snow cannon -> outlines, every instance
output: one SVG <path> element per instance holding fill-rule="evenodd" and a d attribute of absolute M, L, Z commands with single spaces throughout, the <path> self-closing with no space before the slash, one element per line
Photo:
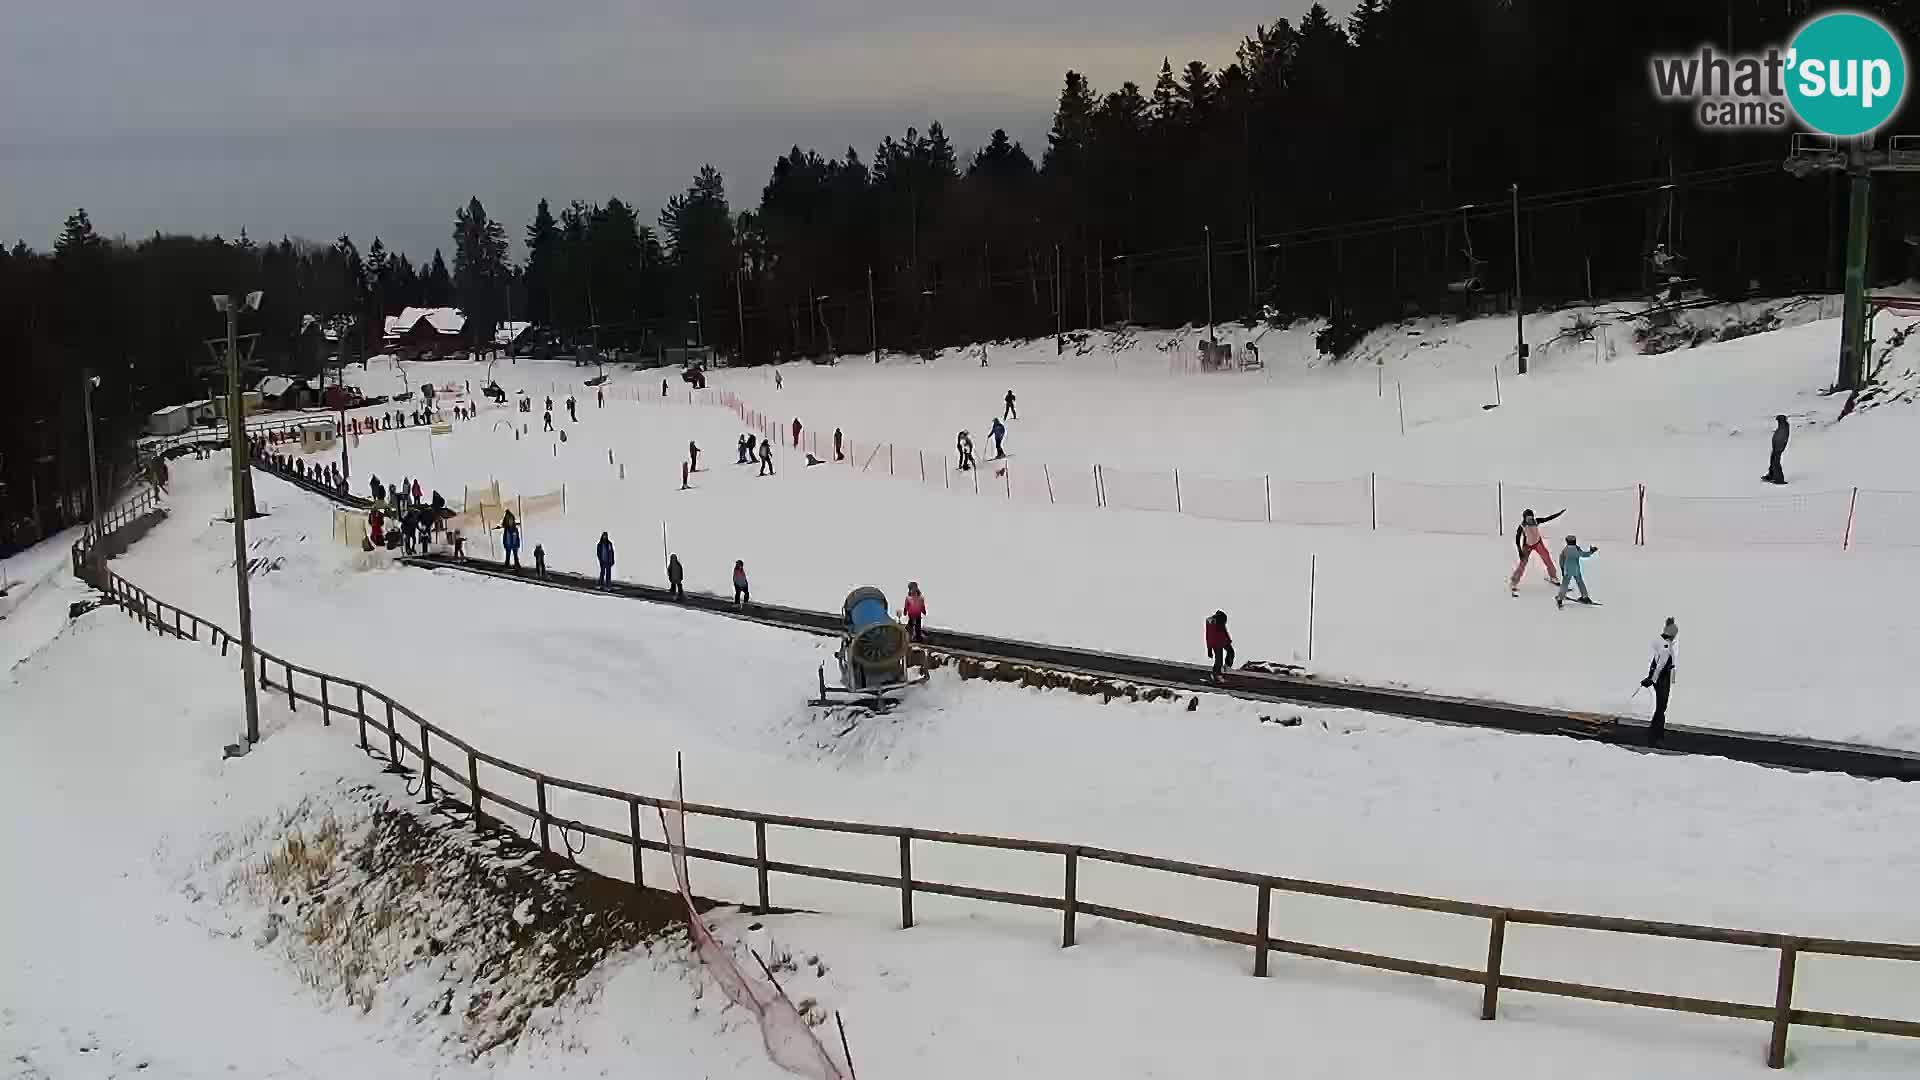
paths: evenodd
<path fill-rule="evenodd" d="M 864 586 L 850 592 L 843 603 L 842 641 L 837 653 L 842 684 L 837 687 L 827 686 L 822 665 L 820 680 L 820 696 L 812 704 L 825 706 L 854 702 L 882 712 L 897 704 L 887 693 L 926 680 L 910 678 L 906 662 L 910 643 L 906 629 L 891 616 L 885 594 L 879 588 Z"/>
<path fill-rule="evenodd" d="M 844 626 L 840 658 L 844 685 L 851 690 L 894 684 L 905 680 L 905 659 L 908 648 L 908 636 L 904 628 L 891 617 L 885 595 L 878 588 L 867 586 L 853 590 L 843 603 Z"/>

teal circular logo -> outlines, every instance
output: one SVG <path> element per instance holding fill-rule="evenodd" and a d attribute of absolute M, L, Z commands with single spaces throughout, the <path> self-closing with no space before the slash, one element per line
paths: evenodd
<path fill-rule="evenodd" d="M 1788 101 L 1801 121 L 1817 131 L 1840 137 L 1864 135 L 1886 123 L 1898 110 L 1904 97 L 1906 65 L 1901 43 L 1885 25 L 1873 17 L 1852 12 L 1834 12 L 1819 16 L 1804 24 L 1791 42 L 1787 91 Z"/>

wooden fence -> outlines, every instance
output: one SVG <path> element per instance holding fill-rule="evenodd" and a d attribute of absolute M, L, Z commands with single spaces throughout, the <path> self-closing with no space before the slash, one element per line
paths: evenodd
<path fill-rule="evenodd" d="M 682 808 L 685 814 L 752 823 L 756 848 L 751 855 L 688 846 L 686 857 L 751 869 L 756 874 L 758 908 L 771 908 L 771 877 L 777 873 L 898 891 L 901 927 L 914 926 L 914 896 L 928 894 L 1059 912 L 1062 947 L 1073 946 L 1080 917 L 1107 919 L 1250 948 L 1252 974 L 1266 976 L 1270 954 L 1278 953 L 1462 983 L 1480 988 L 1480 1018 L 1495 1020 L 1501 990 L 1508 990 L 1768 1023 L 1771 1031 L 1765 1060 L 1773 1069 L 1785 1066 L 1789 1028 L 1794 1025 L 1920 1038 L 1920 1022 L 1794 1008 L 1796 960 L 1806 953 L 1920 962 L 1920 945 L 1795 936 L 1769 932 L 1517 908 L 1279 876 L 1075 844 L 773 814 L 676 801 L 558 778 L 482 751 L 373 687 L 300 665 L 256 647 L 260 686 L 295 711 L 301 703 L 319 708 L 323 726 L 338 718 L 355 724 L 360 749 L 400 765 L 409 754 L 418 761 L 423 800 L 445 799 L 468 807 L 475 830 L 487 828 L 490 807 L 509 809 L 528 819 L 543 851 L 553 852 L 552 829 L 592 836 L 630 848 L 633 884 L 644 887 L 642 852 L 671 852 L 669 844 L 642 835 L 641 807 Z M 1763 949 L 1776 953 L 1777 975 L 1771 1004 L 1688 997 L 1516 975 L 1507 971 L 1506 930 L 1513 925 L 1553 927 Z M 1488 958 L 1482 968 L 1459 967 L 1275 937 L 1268 923 L 1276 891 L 1485 921 Z M 1239 928 L 1191 922 L 1091 901 L 1079 895 L 1078 872 L 1081 862 L 1121 865 L 1246 886 L 1249 919 Z M 1059 894 L 1004 891 L 914 877 L 914 845 L 960 846 L 1049 855 L 1060 860 Z M 769 827 L 892 838 L 898 845 L 899 873 L 881 874 L 773 860 L 766 843 Z M 220 647 L 223 657 L 238 641 L 228 630 L 151 595 L 90 559 L 75 545 L 75 569 L 153 632 Z M 568 792 L 626 808 L 624 831 L 560 816 L 549 807 L 553 792 Z M 484 764 L 532 784 L 519 798 L 481 786 L 479 767 Z M 158 508 L 148 492 L 107 518 L 109 533 Z"/>

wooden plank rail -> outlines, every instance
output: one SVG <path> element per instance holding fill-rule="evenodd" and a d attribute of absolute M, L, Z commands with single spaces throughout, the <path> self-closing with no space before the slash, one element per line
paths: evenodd
<path fill-rule="evenodd" d="M 285 693 L 290 711 L 301 701 L 318 706 L 324 725 L 337 713 L 354 717 L 359 746 L 370 753 L 368 730 L 386 736 L 388 759 L 398 765 L 404 751 L 418 759 L 424 799 L 435 799 L 435 773 L 442 778 L 439 795 L 469 807 L 476 830 L 504 821 L 486 811 L 486 803 L 526 818 L 543 851 L 548 851 L 552 825 L 629 848 L 633 883 L 643 887 L 643 852 L 672 852 L 671 844 L 643 836 L 642 806 L 754 825 L 753 854 L 685 847 L 684 858 L 754 870 L 758 907 L 770 909 L 770 877 L 781 874 L 897 891 L 903 929 L 915 925 L 914 893 L 1062 912 L 1062 947 L 1075 945 L 1078 917 L 1092 917 L 1252 948 L 1254 976 L 1266 976 L 1270 952 L 1480 986 L 1481 1017 L 1495 1019 L 1502 990 L 1768 1023 L 1767 1065 L 1785 1067 L 1789 1030 L 1795 1025 L 1920 1039 L 1920 1021 L 1795 1009 L 1793 1001 L 1798 959 L 1809 954 L 1920 962 L 1920 944 L 1818 938 L 1674 922 L 1523 909 L 1282 876 L 1067 843 L 775 814 L 666 799 L 555 777 L 484 752 L 373 687 L 295 664 L 256 647 L 262 689 Z M 1779 954 L 1774 999 L 1767 1005 L 1673 995 L 1510 974 L 1505 969 L 1507 927 L 1514 924 L 1775 950 Z M 1479 970 L 1271 936 L 1270 925 L 1273 892 L 1487 920 L 1488 962 Z M 1251 932 L 1090 902 L 1080 893 L 1079 862 L 1085 860 L 1256 887 L 1256 914 Z M 1060 897 L 914 878 L 912 859 L 915 842 L 1061 856 L 1065 865 Z M 200 640 L 199 627 L 226 653 L 234 635 L 212 622 L 153 597 L 90 557 L 103 538 L 159 509 L 158 499 L 143 491 L 106 519 L 110 526 L 100 537 L 86 536 L 73 546 L 73 567 L 146 628 L 182 640 Z M 898 874 L 879 874 L 772 859 L 768 849 L 768 828 L 895 839 L 898 850 Z M 610 821 L 625 807 L 625 831 L 552 813 L 548 789 L 606 802 Z M 483 788 L 478 768 L 483 763 L 530 785 L 532 806 L 512 794 Z M 317 694 L 295 687 L 296 674 L 316 681 Z M 418 728 L 418 745 L 401 733 L 402 718 Z M 285 682 L 275 683 L 267 672 L 277 665 Z"/>

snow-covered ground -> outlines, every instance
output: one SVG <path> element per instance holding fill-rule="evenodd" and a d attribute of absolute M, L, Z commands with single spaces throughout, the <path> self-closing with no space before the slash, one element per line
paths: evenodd
<path fill-rule="evenodd" d="M 827 642 L 696 613 L 386 566 L 332 541 L 331 508 L 284 483 L 260 480 L 273 515 L 253 523 L 256 632 L 268 649 L 383 688 L 487 750 L 546 772 L 635 791 L 669 791 L 675 751 L 684 752 L 690 799 L 780 812 L 1062 840 L 1305 877 L 1508 904 L 1846 937 L 1914 941 L 1920 789 L 1231 699 L 1134 705 L 962 680 L 945 670 L 893 718 L 850 725 L 803 707 Z M 354 477 L 418 475 L 457 501 L 468 483 L 532 495 L 567 484 L 567 514 L 528 521 L 555 566 L 586 568 L 600 530 L 613 533 L 620 577 L 660 581 L 662 528 L 698 588 L 722 592 L 733 558 L 745 558 L 757 598 L 830 608 L 854 585 L 924 583 L 939 625 L 1171 656 L 1194 655 L 1206 611 L 1230 609 L 1244 660 L 1304 653 L 1308 556 L 1317 556 L 1316 670 L 1529 700 L 1624 709 L 1661 617 L 1683 625 L 1676 721 L 1920 742 L 1904 711 L 1920 629 L 1885 600 L 1920 585 L 1912 554 L 1883 550 L 1606 544 L 1588 574 L 1607 608 L 1556 612 L 1537 577 L 1516 601 L 1501 588 L 1512 548 L 1504 538 L 1254 524 L 966 497 L 840 467 L 802 468 L 783 450 L 773 479 L 732 464 L 733 414 L 659 393 L 659 372 L 616 376 L 604 411 L 586 389 L 565 445 L 540 432 L 539 398 L 584 373 L 570 366 L 499 363 L 494 376 L 537 397 L 532 417 L 490 406 L 445 437 L 408 429 L 359 441 Z M 249 759 L 219 765 L 216 748 L 238 729 L 232 671 L 213 651 L 151 637 L 104 611 L 44 646 L 0 622 L 0 643 L 28 658 L 0 689 L 0 757 L 14 764 L 4 855 L 54 887 L 5 889 L 4 952 L 27 959 L 0 978 L 5 1058 L 48 1075 L 94 1075 L 96 1046 L 192 1075 L 463 1074 L 431 1040 L 385 1013 L 359 1019 L 315 1000 L 249 940 L 255 914 L 193 903 L 182 891 L 222 834 L 376 775 L 344 729 L 264 698 L 271 735 Z M 1732 1076 L 1758 1069 L 1765 1027 L 1507 994 L 1499 1024 L 1479 1024 L 1473 989 L 1277 958 L 1270 980 L 1246 978 L 1247 952 L 1082 918 L 1077 948 L 1059 951 L 1057 917 L 921 895 L 913 932 L 894 932 L 897 897 L 884 890 L 775 876 L 773 902 L 832 913 L 764 920 L 781 945 L 828 964 L 796 988 L 846 1015 L 861 1075 L 1253 1076 L 1288 1067 L 1371 1076 Z M 1543 361 L 1529 385 L 1481 411 L 1467 374 L 1499 359 L 1490 327 L 1422 328 L 1454 342 L 1429 349 L 1383 334 L 1387 387 L 1419 358 L 1434 400 L 1457 390 L 1459 413 L 1383 432 L 1364 427 L 1376 373 L 1294 370 L 1278 332 L 1263 344 L 1272 375 L 1174 376 L 1153 346 L 1053 364 L 1050 344 L 936 361 L 809 367 L 716 374 L 714 386 L 824 430 L 932 447 L 1013 386 L 1022 404 L 1010 450 L 1137 465 L 1166 447 L 1209 460 L 1282 454 L 1317 423 L 1316 476 L 1359 467 L 1432 478 L 1608 484 L 1655 460 L 1693 493 L 1751 494 L 1772 413 L 1839 408 L 1819 396 L 1831 323 L 1656 358 Z M 749 1024 L 699 1008 L 674 963 L 642 955 L 618 962 L 493 1071 L 772 1076 Z M 1508 971 L 1683 994 L 1769 1001 L 1773 959 L 1758 951 L 1527 928 L 1509 935 Z M 221 623 L 233 618 L 223 462 L 181 461 L 174 468 L 173 516 L 114 565 L 127 578 Z M 1485 959 L 1482 923 L 1281 896 L 1276 934 L 1472 967 Z M 1252 890 L 1082 863 L 1081 899 L 1229 926 L 1251 925 Z M 1831 426 L 1798 426 L 1788 471 L 1895 485 L 1876 455 L 1911 452 L 1913 417 L 1891 406 Z M 1803 958 L 1798 1007 L 1920 1017 L 1920 975 L 1903 964 Z M 1057 892 L 1060 867 L 1040 857 L 920 844 L 915 876 L 991 888 Z M 1920 1065 L 1914 1044 L 1794 1031 L 1795 1067 L 1836 1076 L 1910 1076 Z M 771 829 L 771 857 L 887 874 L 897 854 L 887 842 Z M 695 888 L 720 898 L 751 899 L 751 872 L 696 863 Z M 748 828 L 695 818 L 693 843 L 751 852 Z M 302 1030 L 277 1044 L 230 1034 L 269 1026 L 297 1009 Z M 621 828 L 625 813 L 562 797 L 555 810 Z M 679 493 L 678 461 L 692 438 L 712 467 Z M 438 382 L 482 382 L 482 365 L 421 365 Z M 582 860 L 618 874 L 628 856 L 590 840 Z M 1583 419 L 1602 400 L 1625 408 L 1619 425 Z M 1561 426 L 1600 441 L 1575 449 L 1544 434 Z M 144 970 L 91 994 L 130 955 Z M 746 918 L 724 916 L 724 936 L 748 935 Z"/>

